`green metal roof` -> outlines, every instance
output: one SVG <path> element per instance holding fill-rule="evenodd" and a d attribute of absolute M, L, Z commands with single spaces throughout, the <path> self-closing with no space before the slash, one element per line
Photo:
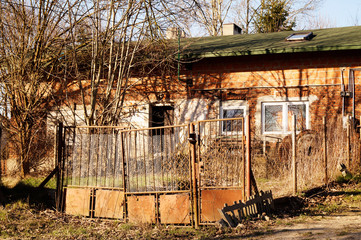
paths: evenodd
<path fill-rule="evenodd" d="M 353 27 L 348 27 L 312 30 L 292 31 L 288 31 L 273 33 L 247 34 L 213 37 L 191 38 L 182 40 L 181 44 L 183 49 L 182 58 L 219 57 L 232 56 L 255 55 L 304 52 L 326 51 L 343 50 L 350 50 L 361 49 L 361 26 L 357 26 Z M 285 38 L 293 33 L 302 32 L 311 32 L 316 36 L 310 40 L 295 42 L 286 41 Z"/>

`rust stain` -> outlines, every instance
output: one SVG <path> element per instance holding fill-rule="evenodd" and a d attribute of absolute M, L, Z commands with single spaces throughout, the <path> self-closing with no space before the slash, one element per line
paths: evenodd
<path fill-rule="evenodd" d="M 236 201 L 242 200 L 242 196 L 243 192 L 241 189 L 237 190 L 231 189 L 233 190 L 202 190 L 201 193 L 201 222 L 213 222 L 217 221 L 221 219 L 221 215 L 219 214 L 217 209 L 219 209 L 223 208 L 226 203 L 229 205 L 233 204 L 235 200 Z"/>
<path fill-rule="evenodd" d="M 94 216 L 97 217 L 114 218 L 123 219 L 124 192 L 123 191 L 109 190 L 105 190 L 99 189 L 101 190 L 96 190 L 96 194 L 95 207 Z"/>
<path fill-rule="evenodd" d="M 128 196 L 127 198 L 127 202 L 129 222 L 138 223 L 155 223 L 155 196 L 153 195 L 144 195 L 138 196 L 132 195 L 134 196 Z"/>
<path fill-rule="evenodd" d="M 160 219 L 161 223 L 168 224 L 190 224 L 190 199 L 189 194 L 185 193 L 181 194 L 161 195 L 159 199 L 159 205 Z"/>
<path fill-rule="evenodd" d="M 65 207 L 65 211 L 67 214 L 76 215 L 89 216 L 90 206 L 90 199 L 91 191 L 89 188 L 85 189 L 77 188 L 67 188 L 66 191 Z"/>

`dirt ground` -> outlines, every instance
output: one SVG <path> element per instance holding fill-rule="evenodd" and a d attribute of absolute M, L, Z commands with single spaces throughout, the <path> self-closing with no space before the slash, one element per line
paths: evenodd
<path fill-rule="evenodd" d="M 296 196 L 275 199 L 276 212 L 267 220 L 253 219 L 241 223 L 235 228 L 231 228 L 216 226 L 211 226 L 195 229 L 188 227 L 157 225 L 138 225 L 110 220 L 92 219 L 68 215 L 54 211 L 52 205 L 43 201 L 48 198 L 47 191 L 39 192 L 39 189 L 29 188 L 25 186 L 16 186 L 11 189 L 1 189 L 9 201 L 4 206 L 0 206 L 0 239 L 7 239 L 361 239 L 361 182 L 349 182 L 347 183 L 335 183 L 306 192 Z M 36 192 L 36 199 L 32 194 L 28 194 L 24 199 L 24 193 L 31 193 Z"/>
<path fill-rule="evenodd" d="M 304 222 L 294 223 L 287 225 L 283 225 L 271 227 L 263 236 L 254 237 L 254 239 L 265 239 L 263 238 L 272 239 L 361 239 L 361 215 L 359 211 L 357 212 L 349 212 L 328 216 L 312 217 L 314 218 L 305 219 Z"/>
<path fill-rule="evenodd" d="M 277 208 L 282 212 L 277 215 L 269 222 L 263 222 L 249 234 L 242 237 L 253 239 L 345 239 L 361 239 L 361 184 L 347 184 L 335 184 L 322 188 L 315 189 L 305 193 L 303 197 L 289 199 L 289 205 L 282 202 Z M 288 209 L 284 209 L 285 205 L 291 207 L 294 211 Z"/>

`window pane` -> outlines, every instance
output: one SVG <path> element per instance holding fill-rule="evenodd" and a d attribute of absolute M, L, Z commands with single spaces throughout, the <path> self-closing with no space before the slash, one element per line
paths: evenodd
<path fill-rule="evenodd" d="M 224 109 L 223 112 L 223 118 L 236 118 L 243 117 L 244 115 L 244 109 Z"/>
<path fill-rule="evenodd" d="M 265 108 L 265 120 L 264 118 L 265 123 L 265 127 L 264 131 L 267 132 L 281 132 L 283 128 L 282 127 L 282 105 L 266 105 Z"/>
<path fill-rule="evenodd" d="M 223 131 L 241 131 L 242 129 L 242 121 L 240 120 L 236 120 L 232 121 L 224 121 L 223 124 Z M 244 109 L 224 109 L 223 112 L 223 118 L 237 118 L 244 117 Z"/>
<path fill-rule="evenodd" d="M 299 131 L 306 129 L 306 105 L 304 104 L 293 104 L 295 105 L 290 104 L 289 106 L 288 104 L 288 131 L 292 131 L 293 130 L 292 115 L 296 115 L 296 122 L 297 120 L 296 126 L 296 130 Z"/>

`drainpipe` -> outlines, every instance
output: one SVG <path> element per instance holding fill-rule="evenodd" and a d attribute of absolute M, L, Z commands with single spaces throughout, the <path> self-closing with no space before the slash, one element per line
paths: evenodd
<path fill-rule="evenodd" d="M 352 94 L 353 102 L 352 111 L 352 115 L 353 119 L 352 120 L 354 125 L 355 121 L 355 83 L 354 70 L 350 69 L 350 72 L 351 76 L 350 76 L 352 80 Z"/>
<path fill-rule="evenodd" d="M 344 67 L 342 70 L 341 68 L 341 92 L 344 92 L 345 91 L 344 78 L 344 69 L 345 71 Z M 345 114 L 345 96 L 342 96 L 342 118 Z"/>

